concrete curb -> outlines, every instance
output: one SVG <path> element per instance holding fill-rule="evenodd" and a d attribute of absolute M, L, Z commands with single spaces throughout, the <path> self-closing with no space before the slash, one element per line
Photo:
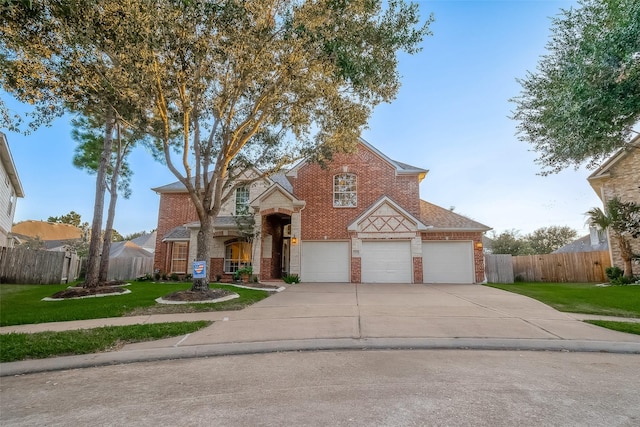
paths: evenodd
<path fill-rule="evenodd" d="M 438 349 L 469 350 L 553 351 L 576 352 L 598 352 L 620 354 L 640 354 L 640 343 L 578 340 L 528 339 L 447 338 L 371 338 L 361 339 L 342 338 L 332 339 L 289 340 L 260 342 L 215 344 L 154 349 L 121 351 L 4 363 L 0 364 L 0 377 L 52 371 L 94 367 L 141 362 L 204 357 L 212 357 L 298 351 L 391 350 L 434 350 Z"/>

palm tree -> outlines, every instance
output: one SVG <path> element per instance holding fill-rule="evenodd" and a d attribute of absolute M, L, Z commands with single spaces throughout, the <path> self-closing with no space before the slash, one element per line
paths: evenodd
<path fill-rule="evenodd" d="M 587 213 L 589 224 L 594 226 L 601 230 L 608 230 L 610 235 L 617 243 L 620 249 L 620 254 L 624 264 L 624 276 L 633 278 L 632 265 L 633 254 L 629 237 L 633 237 L 632 233 L 628 229 L 630 222 L 629 218 L 637 214 L 639 207 L 634 203 L 619 201 L 621 200 L 616 197 L 606 202 L 604 211 L 598 207 L 590 209 Z"/>

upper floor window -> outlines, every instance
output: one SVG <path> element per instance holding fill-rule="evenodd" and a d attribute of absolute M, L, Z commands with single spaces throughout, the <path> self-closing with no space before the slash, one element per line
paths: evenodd
<path fill-rule="evenodd" d="M 7 211 L 7 215 L 10 216 L 12 215 L 13 210 L 13 206 L 15 202 L 16 198 L 13 190 L 12 188 L 10 195 Z"/>
<path fill-rule="evenodd" d="M 356 176 L 355 174 L 343 173 L 334 176 L 333 194 L 334 194 L 333 201 L 333 207 L 357 207 L 357 195 Z"/>
<path fill-rule="evenodd" d="M 235 215 L 245 215 L 249 214 L 249 187 L 245 186 L 236 189 L 235 209 Z"/>

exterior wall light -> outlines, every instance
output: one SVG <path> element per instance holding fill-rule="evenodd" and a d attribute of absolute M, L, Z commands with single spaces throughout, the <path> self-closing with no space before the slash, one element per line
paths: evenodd
<path fill-rule="evenodd" d="M 483 247 L 483 243 L 481 242 L 476 242 L 475 244 L 475 248 L 479 250 L 481 250 Z"/>
<path fill-rule="evenodd" d="M 297 245 L 298 241 L 297 237 L 293 236 L 291 239 L 291 244 L 293 245 Z"/>

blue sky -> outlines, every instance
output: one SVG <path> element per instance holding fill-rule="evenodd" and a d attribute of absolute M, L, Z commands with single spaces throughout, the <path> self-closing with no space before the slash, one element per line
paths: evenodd
<path fill-rule="evenodd" d="M 421 187 L 421 198 L 446 208 L 455 207 L 455 211 L 490 226 L 498 233 L 512 228 L 524 233 L 549 225 L 567 225 L 577 230 L 580 235 L 587 234 L 584 212 L 601 203 L 585 179 L 591 173 L 585 169 L 570 169 L 553 176 L 542 177 L 527 144 L 518 140 L 515 134 L 517 123 L 507 118 L 514 106 L 507 100 L 519 93 L 520 88 L 515 79 L 525 76 L 526 70 L 534 70 L 548 40 L 551 17 L 574 5 L 576 1 L 507 1 L 420 1 L 422 16 L 434 13 L 436 21 L 432 26 L 433 36 L 426 38 L 423 51 L 415 55 L 401 57 L 402 86 L 395 102 L 379 106 L 375 111 L 362 137 L 391 158 L 430 170 Z M 15 222 L 30 219 L 43 220 L 75 210 L 86 221 L 91 221 L 95 187 L 95 178 L 71 165 L 75 144 L 71 138 L 68 120 L 64 118 L 27 136 L 5 131 L 26 195 L 18 201 Z M 165 167 L 153 161 L 143 149 L 136 149 L 130 159 L 135 172 L 132 182 L 133 194 L 129 200 L 119 199 L 114 228 L 122 234 L 154 229 L 157 223 L 159 196 L 149 189 L 177 180 Z"/>

